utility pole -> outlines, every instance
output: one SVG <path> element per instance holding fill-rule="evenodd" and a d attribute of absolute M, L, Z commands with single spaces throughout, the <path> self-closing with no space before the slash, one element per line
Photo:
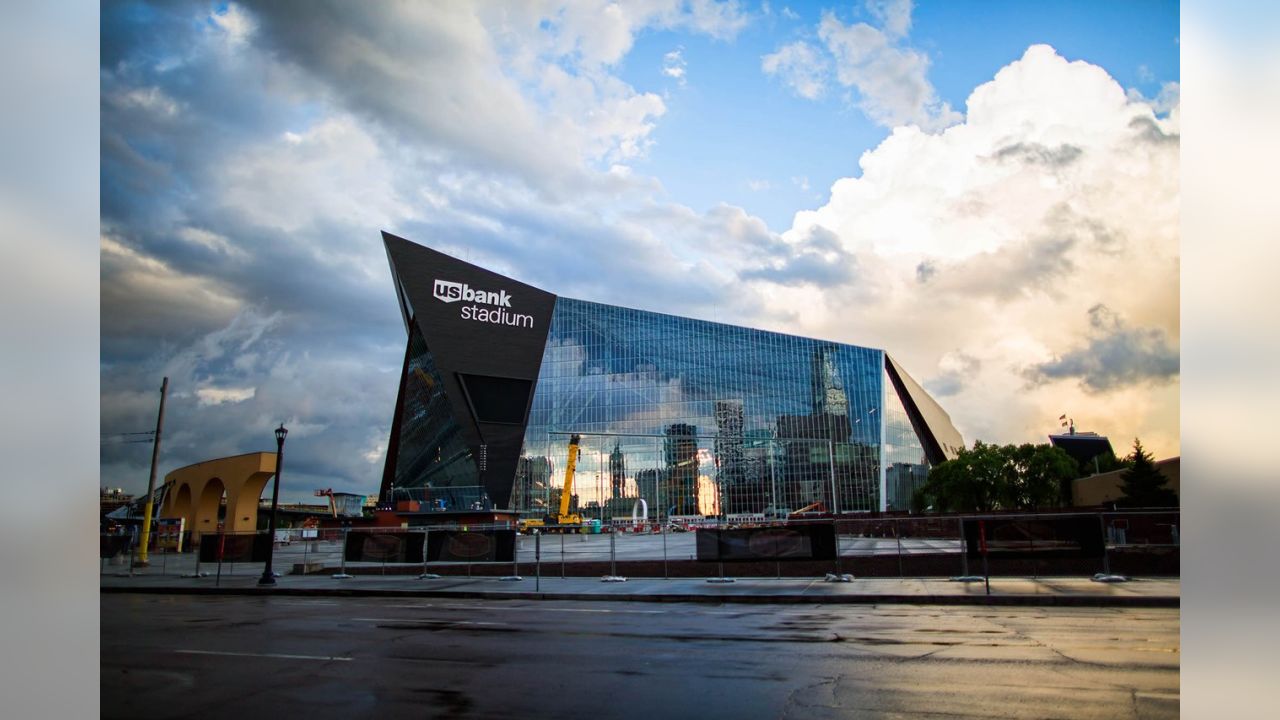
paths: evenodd
<path fill-rule="evenodd" d="M 153 514 L 153 498 L 155 487 L 158 457 L 164 418 L 165 402 L 167 396 L 168 380 L 167 375 L 163 380 L 161 390 L 161 396 L 155 433 L 154 437 L 149 479 L 145 503 L 144 517 L 138 566 L 145 567 L 149 566 L 148 553 L 148 547 Z"/>

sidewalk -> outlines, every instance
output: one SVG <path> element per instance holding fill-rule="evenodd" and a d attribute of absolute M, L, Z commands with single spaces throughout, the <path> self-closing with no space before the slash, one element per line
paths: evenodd
<path fill-rule="evenodd" d="M 415 575 L 382 576 L 364 575 L 338 580 L 326 575 L 287 575 L 279 577 L 275 588 L 259 588 L 254 576 L 186 578 L 148 574 L 141 570 L 132 575 L 101 575 L 100 585 L 102 593 L 131 593 L 460 598 L 478 599 L 725 603 L 803 603 L 1007 605 L 1107 607 L 1180 607 L 1180 578 L 1136 579 L 1122 583 L 1098 583 L 1086 578 L 991 578 L 989 596 L 983 582 L 954 582 L 944 578 L 912 579 L 867 578 L 844 582 L 827 582 L 820 578 L 741 578 L 732 583 L 710 583 L 703 579 L 667 579 L 637 578 L 622 582 L 603 582 L 597 578 L 541 578 L 526 575 L 520 581 L 505 581 L 494 577 L 418 579 Z"/>

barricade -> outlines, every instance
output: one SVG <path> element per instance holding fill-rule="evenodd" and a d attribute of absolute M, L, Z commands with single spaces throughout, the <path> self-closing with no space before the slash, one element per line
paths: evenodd
<path fill-rule="evenodd" d="M 359 575 L 394 574 L 555 577 L 716 577 L 728 570 L 738 577 L 820 577 L 826 573 L 851 573 L 859 577 L 957 577 L 982 572 L 975 522 L 983 520 L 987 534 L 989 571 L 994 575 L 1035 576 L 1089 576 L 1101 573 L 1146 576 L 1179 575 L 1180 521 L 1179 512 L 1135 510 L 1079 513 L 998 513 L 958 516 L 845 516 L 784 521 L 735 518 L 737 523 L 683 517 L 667 522 L 624 523 L 599 534 L 518 534 L 508 525 L 474 525 L 440 524 L 414 527 L 294 528 L 277 530 L 273 553 L 274 567 L 283 574 Z M 134 567 L 138 543 L 128 534 L 103 535 L 100 542 L 101 573 L 145 573 L 153 575 L 222 577 L 261 573 L 266 533 L 206 533 L 184 552 L 153 548 L 149 568 Z M 828 533 L 818 549 L 833 547 L 834 553 L 779 549 L 779 543 L 802 543 L 806 533 Z"/>

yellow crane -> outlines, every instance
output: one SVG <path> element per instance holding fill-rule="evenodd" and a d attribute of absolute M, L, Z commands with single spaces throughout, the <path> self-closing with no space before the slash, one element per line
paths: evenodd
<path fill-rule="evenodd" d="M 580 452 L 580 436 L 574 433 L 570 438 L 568 449 L 568 457 L 558 511 L 555 515 L 548 515 L 541 519 L 528 519 L 520 520 L 518 525 L 520 530 L 535 528 L 542 528 L 549 532 L 580 532 L 583 526 L 583 519 L 580 514 L 570 512 L 571 499 L 573 488 L 573 481 Z"/>

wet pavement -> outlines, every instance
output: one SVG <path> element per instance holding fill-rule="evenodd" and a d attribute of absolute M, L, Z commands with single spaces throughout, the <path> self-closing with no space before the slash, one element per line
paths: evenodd
<path fill-rule="evenodd" d="M 661 579 L 633 578 L 623 582 L 604 582 L 599 578 L 522 577 L 519 581 L 505 581 L 497 577 L 447 576 L 425 580 L 413 575 L 361 575 L 339 580 L 327 575 L 283 575 L 274 589 L 257 587 L 261 564 L 256 571 L 242 569 L 240 574 L 186 578 L 143 571 L 103 575 L 100 582 L 103 593 L 234 594 L 271 594 L 321 597 L 330 596 L 444 597 L 494 599 L 616 601 L 779 603 L 865 603 L 1092 606 L 1103 607 L 1177 607 L 1180 602 L 1180 579 L 1136 578 L 1124 583 L 1100 583 L 1087 578 L 990 578 L 990 595 L 984 581 L 958 582 L 945 579 L 854 578 L 852 582 L 828 582 L 823 578 L 739 578 L 731 583 L 713 583 L 701 578 Z"/>
<path fill-rule="evenodd" d="M 558 600 L 254 595 L 228 596 L 128 593 L 105 593 L 101 599 L 101 697 L 103 718 L 305 717 L 528 718 L 873 718 L 912 717 L 1055 718 L 1175 718 L 1179 711 L 1179 610 L 1170 608 L 1016 607 L 807 603 L 745 605 L 728 603 L 577 602 Z M 610 594 L 631 583 L 596 583 Z"/>

